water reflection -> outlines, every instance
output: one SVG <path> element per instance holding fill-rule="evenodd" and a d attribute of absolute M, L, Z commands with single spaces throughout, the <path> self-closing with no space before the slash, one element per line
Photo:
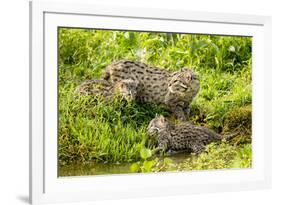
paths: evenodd
<path fill-rule="evenodd" d="M 130 168 L 130 167 L 132 163 L 123 163 L 119 164 L 107 163 L 95 163 L 79 164 L 75 163 L 70 165 L 62 166 L 59 167 L 59 176 L 76 176 L 95 175 L 116 174 L 122 174 L 131 173 Z M 186 153 L 177 153 L 179 154 L 175 154 L 168 156 L 168 157 L 173 160 L 173 164 L 177 165 L 178 164 L 182 162 L 186 159 L 190 157 L 190 155 Z"/>

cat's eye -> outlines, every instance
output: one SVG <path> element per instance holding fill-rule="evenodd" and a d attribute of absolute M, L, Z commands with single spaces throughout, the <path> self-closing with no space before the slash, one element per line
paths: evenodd
<path fill-rule="evenodd" d="M 180 86 L 185 89 L 189 88 L 188 87 L 182 83 L 181 82 Z"/>

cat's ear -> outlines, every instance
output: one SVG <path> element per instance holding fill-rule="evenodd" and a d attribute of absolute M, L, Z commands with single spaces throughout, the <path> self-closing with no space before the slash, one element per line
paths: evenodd
<path fill-rule="evenodd" d="M 162 115 L 160 115 L 159 118 L 161 123 L 164 123 L 166 120 L 164 116 Z"/>
<path fill-rule="evenodd" d="M 184 72 L 189 71 L 189 69 L 185 67 L 183 67 L 183 69 L 182 67 L 180 71 Z"/>

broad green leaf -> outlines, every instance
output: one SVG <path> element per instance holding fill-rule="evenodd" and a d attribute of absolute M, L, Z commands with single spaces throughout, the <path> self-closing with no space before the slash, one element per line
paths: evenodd
<path fill-rule="evenodd" d="M 142 150 L 141 148 L 140 154 L 142 159 L 149 159 L 147 158 L 151 157 L 152 154 L 150 149 L 143 148 Z"/>
<path fill-rule="evenodd" d="M 140 167 L 139 163 L 133 163 L 130 167 L 131 172 L 138 172 L 140 168 Z"/>
<path fill-rule="evenodd" d="M 156 164 L 155 163 L 152 159 L 151 161 L 145 161 L 143 164 L 143 168 L 145 172 L 151 172 L 152 171 L 152 167 Z"/>

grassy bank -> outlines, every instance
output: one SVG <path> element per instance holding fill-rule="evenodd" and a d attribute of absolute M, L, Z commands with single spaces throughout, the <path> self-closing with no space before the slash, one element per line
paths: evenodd
<path fill-rule="evenodd" d="M 199 75 L 201 87 L 198 95 L 192 104 L 191 111 L 191 120 L 195 123 L 210 127 L 218 132 L 227 133 L 239 128 L 239 119 L 250 118 L 244 120 L 242 136 L 240 140 L 226 144 L 228 152 L 227 157 L 223 156 L 224 147 L 219 145 L 198 157 L 192 158 L 179 168 L 184 169 L 205 169 L 200 164 L 209 164 L 211 169 L 213 164 L 220 161 L 219 168 L 224 167 L 249 167 L 251 159 L 251 142 L 248 138 L 251 134 L 251 115 L 240 115 L 237 109 L 247 107 L 246 112 L 251 113 L 251 101 L 252 97 L 251 82 L 251 37 L 229 37 L 201 35 L 184 35 L 160 33 L 144 33 L 74 29 L 59 29 L 59 161 L 60 165 L 75 163 L 100 162 L 114 163 L 133 162 L 141 160 L 140 153 L 143 148 L 153 149 L 154 144 L 146 134 L 146 128 L 149 122 L 157 113 L 169 116 L 167 111 L 160 106 L 154 105 L 121 102 L 116 99 L 112 102 L 105 102 L 100 99 L 73 96 L 75 88 L 86 79 L 99 78 L 107 65 L 116 60 L 123 59 L 137 60 L 173 71 L 177 70 L 183 67 L 190 67 Z M 215 151 L 223 151 L 212 158 Z M 233 125 L 229 123 L 236 120 L 237 123 Z M 200 157 L 204 157 L 205 161 L 199 161 Z M 230 113 L 238 113 L 238 116 L 234 116 Z M 244 157 L 239 157 L 242 152 Z"/>

